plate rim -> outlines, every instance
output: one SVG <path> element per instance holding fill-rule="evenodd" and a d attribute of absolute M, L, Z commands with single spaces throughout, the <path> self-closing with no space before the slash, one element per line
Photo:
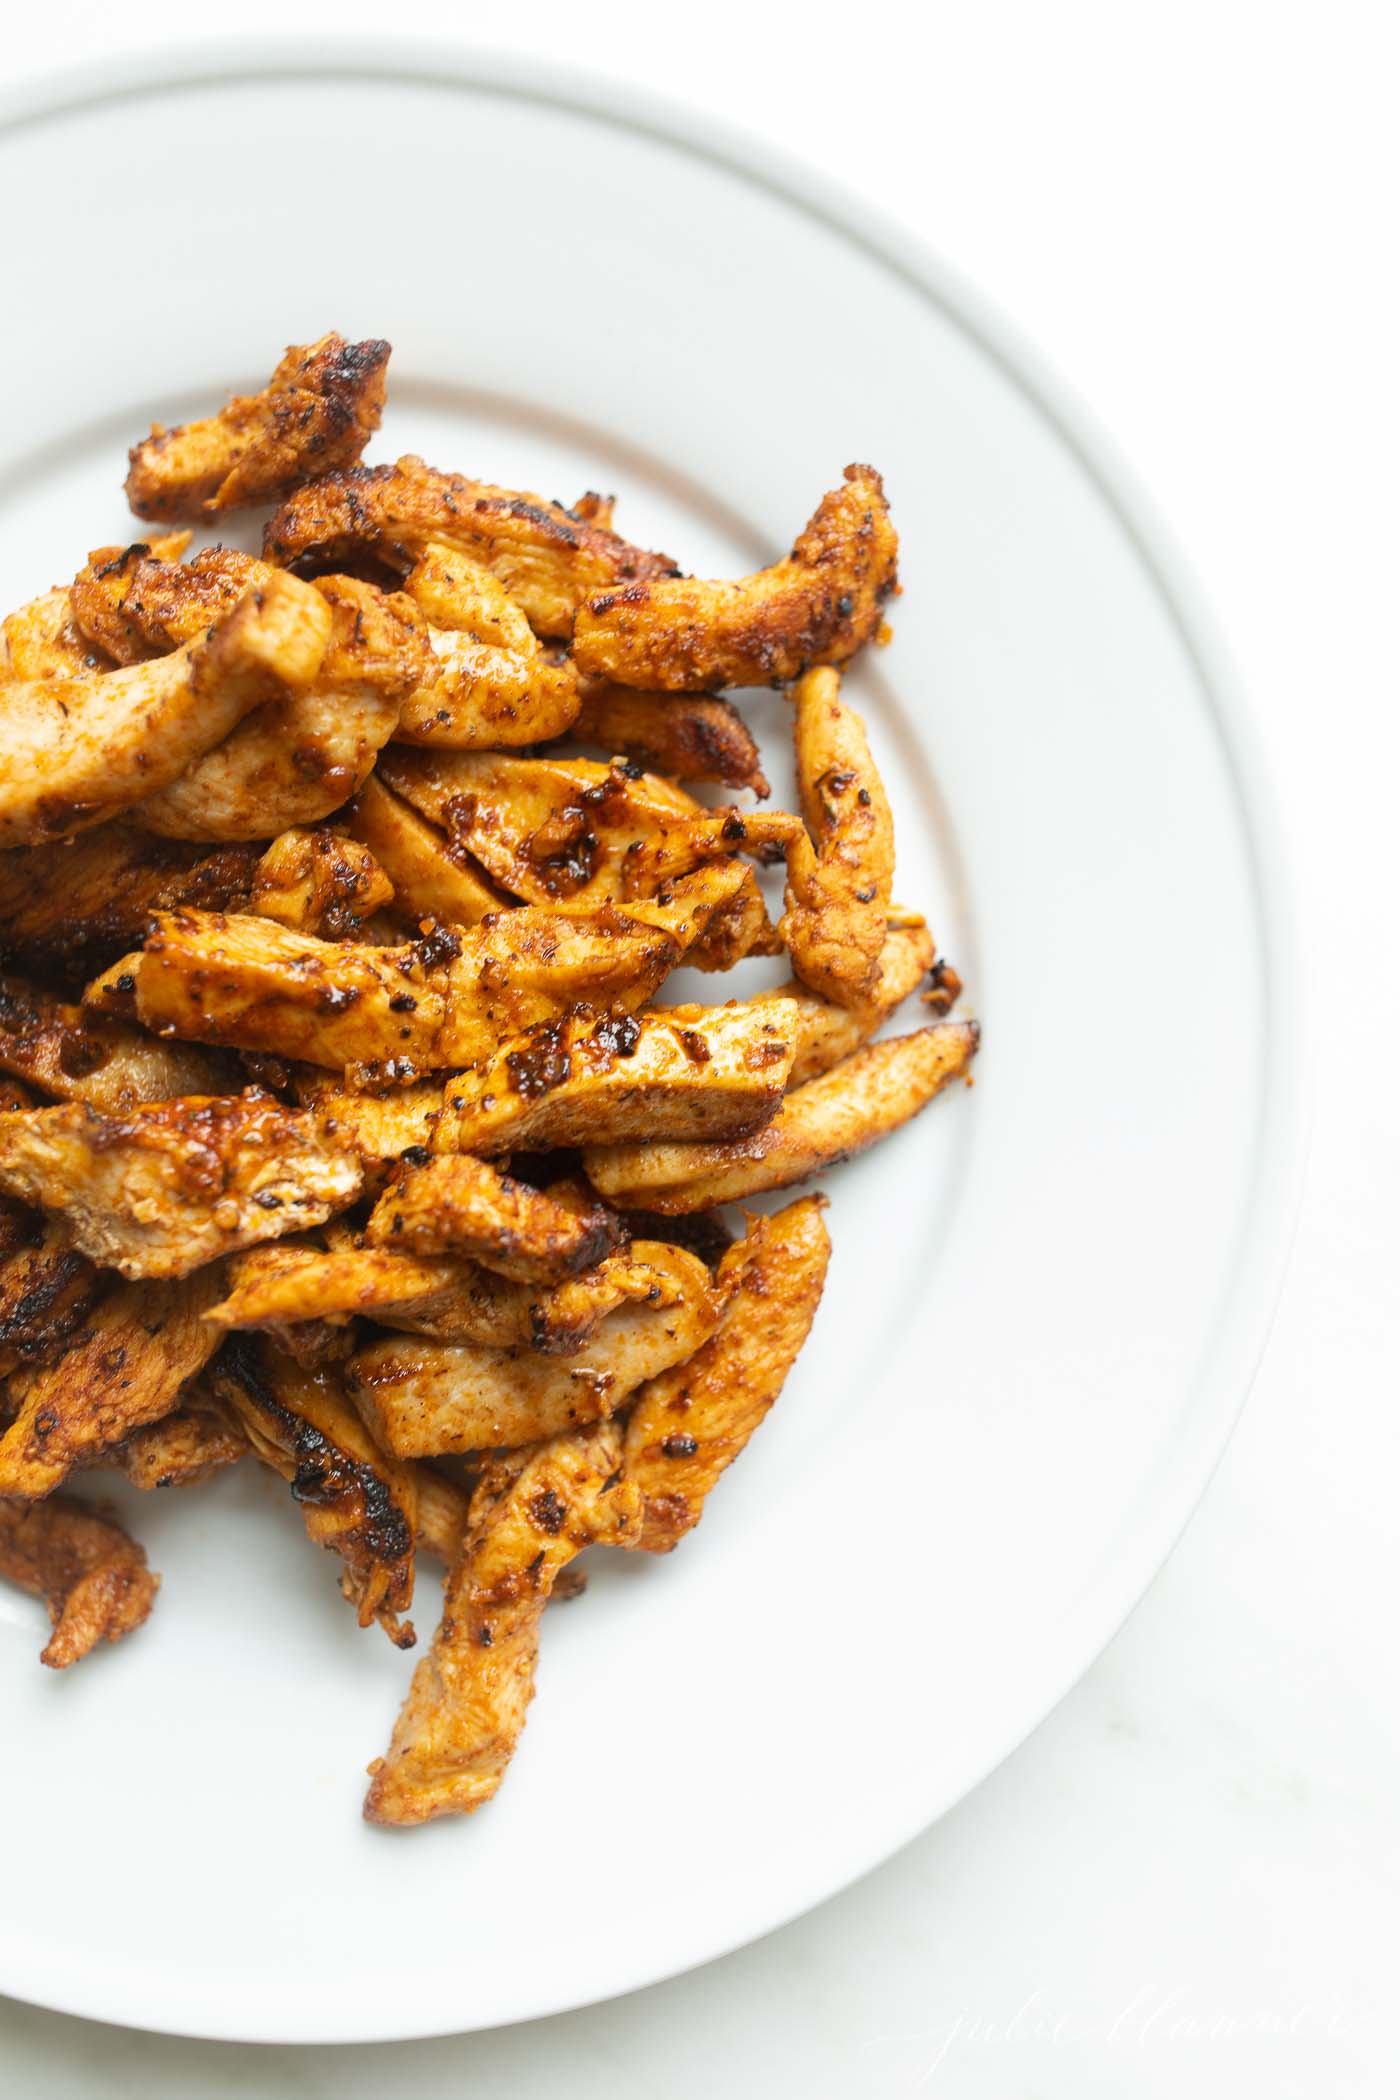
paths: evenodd
<path fill-rule="evenodd" d="M 434 2022 L 357 2019 L 356 2026 L 251 2032 L 162 2009 L 105 2002 L 100 1983 L 79 2003 L 50 1963 L 3 1982 L 7 1995 L 50 2011 L 199 2040 L 310 2044 L 406 2041 L 489 2029 L 608 2001 L 703 1966 L 790 1923 L 883 1865 L 982 1783 L 1045 1721 L 1135 1611 L 1187 1528 L 1237 1426 L 1266 1346 L 1285 1282 L 1301 1201 L 1310 1133 L 1314 1042 L 1295 875 L 1270 759 L 1224 633 L 1169 525 L 1115 439 L 1031 339 L 966 274 L 893 216 L 801 156 L 698 106 L 591 70 L 438 37 L 337 32 L 333 47 L 302 33 L 175 41 L 52 69 L 0 88 L 0 137 L 104 103 L 210 85 L 301 78 L 423 84 L 497 94 L 582 114 L 662 142 L 761 186 L 832 229 L 896 275 L 967 335 L 1048 422 L 1083 470 L 1135 550 L 1190 661 L 1221 749 L 1246 857 L 1260 937 L 1266 1023 L 1255 1163 L 1233 1275 L 1216 1333 L 1195 1382 L 1198 1421 L 1155 1484 L 1151 1522 L 1108 1545 L 1094 1581 L 1065 1614 L 1055 1667 L 1038 1678 L 1032 1712 L 997 1752 L 949 1792 L 919 1806 L 855 1874 L 841 1869 L 818 1892 L 771 1904 L 765 1921 L 702 1935 L 703 1943 L 678 1957 L 674 1950 L 615 1988 L 535 1998 L 464 2025 L 449 2012 Z"/>

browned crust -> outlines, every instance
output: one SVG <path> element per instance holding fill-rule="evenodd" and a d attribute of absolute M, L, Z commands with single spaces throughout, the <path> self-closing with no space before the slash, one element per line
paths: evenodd
<path fill-rule="evenodd" d="M 641 550 L 588 518 L 531 493 L 510 490 L 432 469 L 410 454 L 389 465 L 328 474 L 294 494 L 269 521 L 264 537 L 264 555 L 279 566 L 308 561 L 327 567 L 371 553 L 404 572 L 434 540 L 462 550 L 497 575 L 540 635 L 568 638 L 577 609 L 590 595 L 677 573 L 667 556 Z"/>
<path fill-rule="evenodd" d="M 411 1603 L 414 1589 L 417 1503 L 411 1474 L 375 1449 L 332 1371 L 308 1372 L 266 1340 L 236 1333 L 228 1339 L 205 1375 L 210 1387 L 239 1420 L 258 1456 L 287 1480 L 313 1542 L 335 1552 L 345 1564 L 345 1594 L 356 1607 L 361 1627 L 377 1621 L 398 1647 L 413 1645 L 413 1628 L 398 1619 Z"/>
<path fill-rule="evenodd" d="M 622 756 L 676 779 L 707 782 L 748 789 L 761 799 L 770 793 L 756 742 L 740 714 L 728 701 L 713 695 L 674 695 L 640 692 L 604 680 L 587 683 L 582 690 L 580 710 L 571 735 L 601 748 L 609 757 Z"/>
<path fill-rule="evenodd" d="M 104 1641 L 117 1641 L 143 1623 L 151 1609 L 160 1580 L 147 1568 L 145 1550 L 111 1518 L 103 1517 L 68 1496 L 56 1495 L 41 1503 L 0 1501 L 0 1575 L 46 1603 L 54 1630 L 39 1659 L 51 1668 L 66 1668 Z"/>
<path fill-rule="evenodd" d="M 201 1317 L 221 1292 L 221 1275 L 216 1265 L 178 1282 L 119 1286 L 93 1308 L 64 1357 L 40 1371 L 27 1388 L 18 1416 L 0 1441 L 0 1492 L 37 1500 L 59 1486 L 68 1471 L 174 1409 L 182 1386 L 204 1366 L 219 1341 L 218 1331 Z"/>
<path fill-rule="evenodd" d="M 786 559 L 737 582 L 642 578 L 594 595 L 579 609 L 574 627 L 574 658 L 580 672 L 634 687 L 673 692 L 703 692 L 720 686 L 778 684 L 813 665 L 843 663 L 878 630 L 883 602 L 896 586 L 898 544 L 879 474 L 869 466 L 850 465 L 841 488 L 827 493 Z"/>
<path fill-rule="evenodd" d="M 591 1197 L 583 1205 L 561 1202 L 553 1192 L 538 1190 L 474 1156 L 445 1153 L 435 1156 L 407 1154 L 394 1182 L 377 1204 L 365 1233 L 369 1244 L 422 1255 L 453 1254 L 469 1257 L 505 1276 L 528 1282 L 559 1282 L 593 1267 L 621 1245 L 626 1235 L 614 1213 Z"/>
<path fill-rule="evenodd" d="M 0 961 L 57 974 L 65 980 L 89 977 L 141 943 L 154 912 L 182 907 L 213 912 L 245 910 L 261 848 L 256 843 L 206 847 L 187 842 L 159 839 L 127 825 L 112 823 L 65 842 L 32 847 L 21 853 L 0 853 Z"/>
<path fill-rule="evenodd" d="M 289 347 L 266 387 L 253 396 L 235 396 L 215 416 L 171 429 L 155 424 L 149 437 L 132 448 L 125 490 L 132 510 L 142 518 L 166 521 L 207 518 L 231 509 L 278 501 L 308 477 L 352 466 L 380 424 L 390 344 L 377 338 L 351 343 L 333 331 L 312 344 Z"/>
<path fill-rule="evenodd" d="M 216 1471 L 241 1460 L 249 1450 L 248 1439 L 227 1409 L 196 1380 L 173 1413 L 138 1429 L 118 1445 L 99 1454 L 97 1464 L 119 1471 L 132 1486 L 143 1491 L 197 1485 Z"/>
<path fill-rule="evenodd" d="M 92 1307 L 105 1282 L 93 1264 L 71 1244 L 60 1220 L 48 1219 L 8 1198 L 0 1198 L 0 1379 L 18 1367 L 43 1365 L 62 1355 Z"/>

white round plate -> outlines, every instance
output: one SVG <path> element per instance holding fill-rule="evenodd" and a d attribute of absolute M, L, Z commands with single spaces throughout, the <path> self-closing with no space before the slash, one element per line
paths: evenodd
<path fill-rule="evenodd" d="M 0 1890 L 0 1989 L 69 2012 L 209 2037 L 343 2042 L 464 2030 L 605 1998 L 698 1964 L 793 1917 L 880 1861 L 963 1795 L 1041 1719 L 1123 1621 L 1181 1530 L 1226 1440 L 1262 1343 L 1285 1253 L 1300 1153 L 1299 979 L 1284 871 L 1254 746 L 1212 629 L 1140 492 L 1032 354 L 937 262 L 809 171 L 622 92 L 451 53 L 336 46 L 172 58 L 62 82 L 10 108 L 0 133 L 8 282 L 28 291 L 5 337 L 7 423 L 0 445 L 0 572 L 9 604 L 70 573 L 92 545 L 133 535 L 119 492 L 128 442 L 263 378 L 284 344 L 334 328 L 393 340 L 389 414 L 371 457 L 418 449 L 439 464 L 570 500 L 587 485 L 618 490 L 622 530 L 713 574 L 773 558 L 850 459 L 884 470 L 903 544 L 894 641 L 853 678 L 896 804 L 900 898 L 927 910 L 986 1030 L 976 1084 L 829 1181 L 835 1258 L 816 1332 L 778 1408 L 678 1555 L 596 1557 L 586 1598 L 549 1615 L 531 1722 L 500 1798 L 478 1817 L 397 1835 L 359 1821 L 364 1765 L 383 1745 L 411 1664 L 352 1621 L 282 1489 L 252 1467 L 134 1509 L 165 1588 L 147 1629 L 62 1677 L 37 1667 L 44 1615 L 26 1598 L 0 1597 L 0 1686 L 7 1813 Z M 781 749 L 784 705 L 770 694 L 752 704 L 767 751 Z"/>

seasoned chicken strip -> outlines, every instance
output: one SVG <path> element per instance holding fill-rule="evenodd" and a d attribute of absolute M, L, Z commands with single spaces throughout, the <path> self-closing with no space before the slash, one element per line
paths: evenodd
<path fill-rule="evenodd" d="M 312 344 L 289 347 L 267 385 L 257 395 L 232 397 L 215 416 L 171 429 L 155 424 L 149 437 L 132 448 L 125 490 L 132 510 L 140 517 L 156 520 L 201 519 L 242 507 L 277 501 L 307 478 L 356 463 L 381 420 L 390 345 L 381 339 L 350 343 L 332 331 Z"/>
<path fill-rule="evenodd" d="M 257 865 L 250 895 L 250 911 L 296 931 L 331 939 L 356 939 L 367 920 L 394 900 L 394 886 L 367 847 L 327 827 L 292 827 L 275 838 Z"/>
<path fill-rule="evenodd" d="M 429 621 L 433 654 L 427 677 L 405 701 L 397 736 L 406 743 L 461 748 L 529 745 L 563 735 L 571 727 L 579 708 L 578 681 L 571 662 L 554 660 L 541 648 L 523 612 L 489 569 L 451 545 L 430 542 L 405 579 L 405 589 Z"/>
<path fill-rule="evenodd" d="M 0 687 L 10 680 L 32 681 L 53 678 L 67 679 L 107 671 L 113 667 L 113 659 L 90 641 L 75 624 L 68 587 L 58 585 L 12 613 L 0 625 Z"/>
<path fill-rule="evenodd" d="M 0 1069 L 15 1074 L 49 1095 L 65 1101 L 84 1101 L 103 1112 L 120 1115 L 139 1105 L 191 1093 L 213 1093 L 236 1082 L 233 1064 L 199 1047 L 160 1042 L 122 1022 L 106 1019 L 84 1008 L 53 998 L 18 978 L 0 974 Z"/>
<path fill-rule="evenodd" d="M 619 1246 L 624 1236 L 616 1216 L 590 1196 L 585 1202 L 559 1200 L 562 1192 L 541 1191 L 513 1178 L 486 1162 L 467 1155 L 445 1154 L 436 1157 L 408 1154 L 398 1180 L 378 1201 L 365 1233 L 369 1244 L 420 1255 L 453 1254 L 470 1257 L 504 1276 L 526 1282 L 558 1282 L 597 1265 Z"/>
<path fill-rule="evenodd" d="M 113 822 L 65 841 L 0 855 L 0 956 L 19 966 L 71 978 L 89 976 L 141 943 L 153 912 L 185 905 L 198 909 L 239 911 L 245 909 L 260 849 L 248 844 L 208 850 L 156 838 Z"/>
<path fill-rule="evenodd" d="M 601 913 L 587 921 L 542 910 L 511 910 L 456 933 L 440 927 L 415 944 L 397 949 L 321 942 L 256 918 L 185 913 L 157 914 L 144 949 L 92 989 L 91 997 L 107 1009 L 118 981 L 131 977 L 136 1015 L 152 1030 L 328 1066 L 375 1065 L 400 1082 L 427 1071 L 463 1067 L 494 1050 L 500 1040 L 580 1002 L 641 1006 L 725 902 L 735 885 L 709 869 L 626 914 Z"/>
<path fill-rule="evenodd" d="M 843 662 L 877 631 L 884 600 L 895 587 L 898 543 L 878 473 L 866 465 L 847 466 L 842 487 L 826 495 L 785 560 L 735 583 L 649 578 L 604 588 L 579 609 L 573 630 L 575 662 L 580 672 L 633 687 L 700 693 L 714 687 L 774 684 L 796 677 L 813 664 Z"/>
<path fill-rule="evenodd" d="M 92 1258 L 132 1279 L 181 1277 L 219 1255 L 316 1224 L 355 1199 L 363 1173 L 355 1157 L 327 1140 L 313 1113 L 288 1109 L 259 1089 L 233 1096 L 180 1098 L 135 1108 L 124 1117 L 104 1115 L 82 1103 L 0 1116 L 0 1189 L 62 1215 L 74 1243 Z"/>
<path fill-rule="evenodd" d="M 214 1472 L 241 1460 L 249 1451 L 248 1439 L 232 1415 L 213 1394 L 202 1389 L 202 1377 L 186 1390 L 177 1409 L 161 1419 L 144 1425 L 117 1445 L 97 1453 L 96 1464 L 119 1471 L 135 1487 L 143 1491 L 200 1484 Z"/>
<path fill-rule="evenodd" d="M 202 1316 L 221 1293 L 222 1278 L 215 1268 L 178 1281 L 117 1286 L 90 1311 L 64 1357 L 39 1371 L 27 1385 L 18 1416 L 0 1440 L 0 1494 L 39 1499 L 59 1485 L 71 1468 L 92 1462 L 96 1455 L 121 1442 L 146 1423 L 160 1419 L 176 1408 L 184 1383 L 202 1369 L 222 1337 Z"/>
<path fill-rule="evenodd" d="M 712 1332 L 722 1306 L 703 1264 L 680 1248 L 648 1241 L 646 1260 L 676 1287 L 675 1301 L 665 1306 L 629 1305 L 608 1316 L 585 1347 L 567 1357 L 543 1357 L 528 1348 L 507 1349 L 440 1343 L 407 1334 L 381 1338 L 355 1354 L 346 1370 L 349 1388 L 380 1443 L 403 1456 L 416 1457 L 520 1445 L 613 1414 L 638 1385 L 691 1354 Z"/>
<path fill-rule="evenodd" d="M 754 1220 L 747 1237 L 726 1252 L 715 1281 L 727 1300 L 718 1327 L 695 1355 L 640 1388 L 627 1419 L 624 1448 L 625 1477 L 638 1487 L 642 1500 L 642 1522 L 629 1543 L 651 1552 L 670 1551 L 699 1520 L 708 1494 L 722 1473 L 736 1459 L 773 1404 L 810 1330 L 824 1286 L 831 1242 L 821 1215 L 825 1199 L 810 1195 L 773 1216 Z"/>
<path fill-rule="evenodd" d="M 585 1346 L 606 1316 L 627 1303 L 665 1304 L 677 1298 L 675 1279 L 647 1262 L 645 1245 L 609 1258 L 573 1279 L 546 1287 L 506 1279 L 471 1260 L 454 1256 L 420 1256 L 346 1239 L 323 1249 L 288 1245 L 253 1250 L 237 1262 L 230 1296 L 207 1316 L 224 1328 L 275 1330 L 306 1319 L 344 1322 L 358 1314 L 385 1326 L 446 1341 L 503 1347 L 523 1345 L 545 1354 L 568 1355 Z"/>
<path fill-rule="evenodd" d="M 291 497 L 267 524 L 263 552 L 279 567 L 310 558 L 321 565 L 369 553 L 407 570 L 434 544 L 457 549 L 489 569 L 523 611 L 537 634 L 547 638 L 568 638 L 578 606 L 589 596 L 642 578 L 675 575 L 674 565 L 664 556 L 643 551 L 586 517 L 540 498 L 429 469 L 420 458 L 408 454 L 393 465 L 327 475 Z"/>
<path fill-rule="evenodd" d="M 416 688 L 429 653 L 426 638 L 406 601 L 353 578 L 321 578 L 314 588 L 330 614 L 330 636 L 317 674 L 301 692 L 274 699 L 257 709 L 161 793 L 142 802 L 132 812 L 133 821 L 160 835 L 209 841 L 261 838 L 293 826 L 318 823 L 343 805 L 366 780 L 380 751 L 396 730 L 404 694 Z"/>
<path fill-rule="evenodd" d="M 63 1354 L 104 1287 L 104 1281 L 86 1257 L 73 1248 L 62 1222 L 0 1197 L 0 1380 L 19 1367 L 43 1364 Z M 0 1417 L 6 1412 L 0 1397 Z"/>
<path fill-rule="evenodd" d="M 106 671 L 127 659 L 118 651 L 109 651 L 100 635 L 87 631 L 77 617 L 71 586 L 54 587 L 0 621 L 0 682 L 10 679 L 30 680 L 54 677 L 66 678 Z M 168 560 L 177 559 L 189 543 L 189 532 L 181 532 L 151 543 L 144 551 Z M 96 564 L 121 552 L 109 547 L 90 556 L 90 564 Z"/>
<path fill-rule="evenodd" d="M 799 818 L 782 812 L 709 811 L 664 778 L 578 759 L 524 758 L 502 753 L 411 751 L 395 745 L 383 758 L 378 772 L 385 784 L 443 830 L 452 850 L 470 856 L 504 889 L 530 903 L 581 911 L 609 898 L 621 901 L 654 894 L 664 881 L 684 876 L 708 862 L 741 852 L 762 862 L 776 861 L 803 832 Z"/>
<path fill-rule="evenodd" d="M 208 626 L 228 612 L 251 584 L 265 580 L 251 558 L 221 547 L 201 551 L 189 565 L 182 560 L 192 535 L 186 530 L 171 535 L 94 549 L 67 589 L 68 607 L 77 635 L 118 665 L 131 665 L 195 640 Z M 148 618 L 142 600 L 153 578 L 160 597 L 166 578 L 203 579 L 210 579 L 182 618 L 169 630 L 148 634 Z"/>
<path fill-rule="evenodd" d="M 590 1543 L 626 1544 L 636 1517 L 636 1491 L 619 1475 L 620 1438 L 607 1424 L 492 1461 L 476 1486 L 462 1555 L 450 1574 L 442 1619 L 428 1654 L 419 1663 L 386 1756 L 373 1764 L 364 1815 L 378 1824 L 414 1825 L 444 1814 L 471 1812 L 496 1793 L 523 1726 L 534 1685 L 541 1613 L 568 1562 Z"/>
<path fill-rule="evenodd" d="M 588 1148 L 583 1159 L 589 1179 L 608 1200 L 669 1214 L 701 1210 L 806 1180 L 863 1150 L 912 1118 L 952 1079 L 964 1074 L 977 1048 L 979 1032 L 976 1022 L 939 1025 L 867 1046 L 829 1072 L 790 1093 L 773 1119 L 754 1135 L 719 1144 L 637 1144 Z"/>
<path fill-rule="evenodd" d="M 0 1501 L 0 1575 L 46 1603 L 54 1630 L 39 1659 L 51 1668 L 66 1668 L 104 1641 L 118 1641 L 143 1623 L 149 1615 L 160 1580 L 147 1568 L 145 1550 L 112 1519 L 102 1517 L 70 1497 L 59 1495 L 39 1503 Z"/>
<path fill-rule="evenodd" d="M 341 1585 L 363 1628 L 377 1621 L 398 1647 L 412 1646 L 414 1630 L 399 1617 L 413 1602 L 417 1521 L 417 1474 L 377 1448 L 350 1404 L 334 1372 L 309 1372 L 264 1340 L 238 1336 L 228 1341 L 205 1375 L 212 1390 L 239 1420 L 257 1456 L 288 1481 L 312 1542 L 336 1553 L 345 1565 Z"/>
<path fill-rule="evenodd" d="M 759 993 L 758 998 L 791 999 L 797 1007 L 798 1047 L 788 1082 L 789 1091 L 823 1074 L 857 1051 L 891 1013 L 911 995 L 934 966 L 935 949 L 932 936 L 923 919 L 906 917 L 900 924 L 892 924 L 880 952 L 880 972 L 877 999 L 858 1011 L 832 1003 L 794 979 L 771 993 Z"/>
<path fill-rule="evenodd" d="M 465 851 L 452 845 L 448 837 L 372 774 L 344 814 L 349 833 L 370 851 L 395 887 L 395 915 L 415 925 L 429 917 L 450 925 L 472 926 L 508 902 L 488 882 Z"/>
<path fill-rule="evenodd" d="M 602 748 L 611 758 L 619 755 L 678 780 L 708 781 L 750 790 L 762 800 L 770 792 L 756 743 L 738 711 L 726 700 L 710 695 L 687 696 L 640 692 L 602 679 L 582 682 L 579 712 L 570 734 Z"/>
<path fill-rule="evenodd" d="M 291 577 L 277 577 L 246 595 L 205 641 L 164 659 L 88 678 L 15 683 L 7 688 L 0 718 L 0 847 L 31 845 L 89 827 L 164 788 L 235 728 L 250 709 L 314 678 L 330 632 L 330 610 L 322 595 Z"/>
<path fill-rule="evenodd" d="M 440 1082 L 424 1081 L 379 1093 L 365 1092 L 343 1085 L 340 1080 L 313 1066 L 299 1066 L 293 1070 L 293 1088 L 298 1102 L 314 1109 L 328 1137 L 356 1153 L 372 1169 L 410 1154 L 426 1156 L 443 1109 L 444 1089 Z"/>
<path fill-rule="evenodd" d="M 691 1006 L 631 1015 L 578 1013 L 539 1026 L 510 1042 L 451 1085 L 434 1143 L 444 1151 L 490 1155 L 517 1150 L 616 1142 L 634 1138 L 714 1139 L 748 1134 L 769 1119 L 779 1107 L 797 1043 L 796 1008 L 776 998 L 709 1007 Z"/>
<path fill-rule="evenodd" d="M 779 929 L 799 978 L 835 1003 L 860 1012 L 880 1003 L 881 952 L 886 936 L 895 857 L 892 816 L 861 720 L 842 698 L 838 672 L 825 666 L 805 674 L 794 691 L 794 736 L 803 816 L 807 829 L 788 850 L 787 909 Z"/>

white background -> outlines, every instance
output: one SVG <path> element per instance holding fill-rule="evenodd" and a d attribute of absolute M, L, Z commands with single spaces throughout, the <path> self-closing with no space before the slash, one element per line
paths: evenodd
<path fill-rule="evenodd" d="M 881 1872 L 762 1945 L 625 2001 L 520 2030 L 390 2050 L 256 2051 L 134 2036 L 0 2003 L 0 2088 L 38 2095 L 332 2095 L 611 2094 L 956 2095 L 972 2100 L 1390 2098 L 1400 2081 L 1397 1610 L 1397 1089 L 1400 742 L 1395 615 L 1400 506 L 1397 51 L 1390 5 L 1104 0 L 927 0 L 919 8 L 555 0 L 490 13 L 398 0 L 393 25 L 606 71 L 686 99 L 782 142 L 898 216 L 975 280 L 1038 341 L 1133 458 L 1196 563 L 1253 692 L 1291 823 L 1310 939 L 1308 998 L 1320 1051 L 1313 1156 L 1296 1253 L 1272 1342 L 1243 1424 L 1188 1536 L 1124 1633 L 1049 1721 L 977 1794 Z M 392 27 L 381 4 L 244 0 L 236 15 L 158 14 L 49 0 L 8 23 L 3 63 L 12 78 L 168 36 Z M 8 285 L 8 326 L 54 287 Z"/>

